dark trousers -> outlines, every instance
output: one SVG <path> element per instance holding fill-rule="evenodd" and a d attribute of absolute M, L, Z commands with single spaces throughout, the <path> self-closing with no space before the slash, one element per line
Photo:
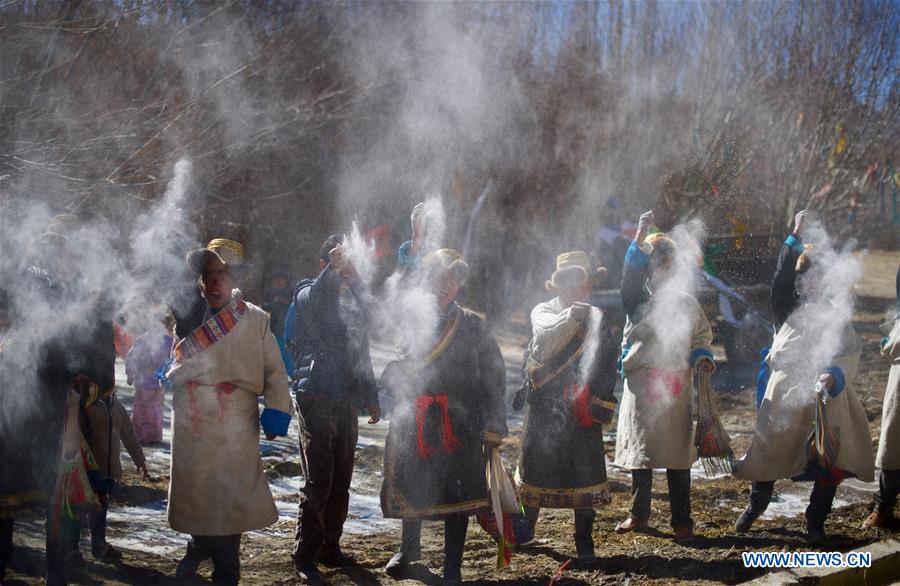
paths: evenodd
<path fill-rule="evenodd" d="M 816 480 L 814 484 L 806 511 L 807 521 L 819 527 L 823 527 L 826 519 L 831 510 L 833 501 L 836 493 L 837 485 Z M 751 507 L 757 516 L 765 511 L 771 500 L 774 489 L 775 481 L 753 482 L 750 495 Z"/>
<path fill-rule="evenodd" d="M 96 556 L 101 554 L 106 542 L 106 532 L 107 514 L 109 503 L 108 497 L 101 502 L 101 506 L 99 510 L 94 511 L 89 514 L 89 525 L 91 533 L 91 539 L 92 553 Z"/>
<path fill-rule="evenodd" d="M 329 555 L 340 551 L 339 542 L 347 515 L 355 451 L 358 436 L 357 407 L 351 402 L 338 402 L 301 395 L 298 399 L 298 421 L 300 429 L 300 462 L 303 475 L 303 482 L 300 489 L 298 518 L 293 553 L 295 564 L 300 565 L 315 563 L 321 554 Z"/>
<path fill-rule="evenodd" d="M 208 536 L 192 535 L 192 540 L 188 542 L 186 557 L 199 562 L 209 559 L 213 561 L 213 570 L 212 579 L 214 584 L 223 584 L 234 585 L 238 584 L 240 577 L 240 550 L 241 534 L 220 536 Z"/>
<path fill-rule="evenodd" d="M 576 549 L 579 554 L 584 553 L 593 553 L 594 546 L 592 536 L 593 523 L 596 517 L 596 511 L 593 509 L 580 508 L 574 509 L 575 527 L 575 535 Z M 530 535 L 534 537 L 536 523 L 540 512 L 540 508 L 524 506 L 524 511 L 526 520 L 530 529 Z"/>
<path fill-rule="evenodd" d="M 467 529 L 469 520 L 467 516 L 456 515 L 445 518 L 444 523 L 444 554 L 443 577 L 447 579 L 454 578 L 459 579 L 461 575 L 461 567 Z M 422 521 L 418 519 L 404 519 L 402 523 L 401 544 L 401 550 L 412 559 L 418 559 L 421 552 L 420 544 Z"/>
<path fill-rule="evenodd" d="M 879 513 L 884 516 L 893 516 L 893 511 L 900 493 L 900 470 L 886 470 L 882 469 L 879 475 L 879 490 L 875 493 L 874 497 Z"/>
<path fill-rule="evenodd" d="M 690 487 L 690 469 L 667 469 L 666 472 L 671 512 L 671 527 L 676 528 L 693 528 L 693 522 L 691 516 Z M 632 504 L 630 513 L 633 518 L 640 521 L 645 521 L 649 519 L 651 511 L 652 469 L 634 469 L 632 473 Z"/>
<path fill-rule="evenodd" d="M 13 546 L 13 539 L 14 517 L 0 518 L 0 583 L 4 579 L 6 569 L 12 558 Z"/>

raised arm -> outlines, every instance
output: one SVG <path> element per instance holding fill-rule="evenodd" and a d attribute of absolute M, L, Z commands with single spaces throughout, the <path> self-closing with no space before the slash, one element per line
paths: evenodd
<path fill-rule="evenodd" d="M 804 249 L 801 238 L 801 232 L 808 214 L 805 209 L 795 216 L 795 227 L 793 232 L 787 237 L 782 246 L 779 254 L 771 288 L 770 300 L 773 313 L 779 327 L 798 306 L 798 294 L 796 288 L 796 261 Z"/>
<path fill-rule="evenodd" d="M 327 306 L 328 304 L 332 303 L 336 304 L 338 300 L 338 294 L 341 278 L 339 271 L 335 269 L 334 263 L 329 263 L 320 273 L 309 287 L 302 288 L 297 294 L 296 301 L 298 306 L 313 307 L 317 310 Z"/>
<path fill-rule="evenodd" d="M 653 249 L 650 244 L 645 242 L 649 229 L 653 222 L 653 211 L 648 211 L 641 215 L 637 233 L 626 253 L 621 288 L 620 292 L 626 313 L 634 322 L 638 308 L 649 299 L 649 294 L 644 286 L 648 273 L 648 266 L 650 255 Z"/>

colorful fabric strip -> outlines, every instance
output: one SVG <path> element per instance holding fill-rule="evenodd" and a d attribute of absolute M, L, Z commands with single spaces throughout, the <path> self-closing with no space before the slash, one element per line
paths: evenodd
<path fill-rule="evenodd" d="M 217 313 L 209 320 L 195 330 L 187 337 L 178 342 L 173 351 L 176 364 L 188 359 L 207 349 L 226 336 L 237 324 L 248 308 L 242 298 L 237 298 Z"/>

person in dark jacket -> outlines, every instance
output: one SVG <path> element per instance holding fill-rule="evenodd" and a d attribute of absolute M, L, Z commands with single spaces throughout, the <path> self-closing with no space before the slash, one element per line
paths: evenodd
<path fill-rule="evenodd" d="M 489 511 L 488 490 L 485 475 L 485 454 L 499 446 L 507 432 L 504 401 L 505 367 L 500 349 L 480 317 L 456 304 L 456 296 L 468 272 L 468 267 L 455 250 L 439 249 L 423 257 L 420 269 L 435 295 L 437 316 L 432 346 L 411 348 L 408 354 L 387 366 L 382 376 L 382 384 L 394 397 L 390 429 L 386 443 L 381 505 L 384 517 L 403 519 L 400 551 L 392 557 L 385 569 L 390 576 L 399 577 L 421 556 L 420 536 L 423 518 L 444 520 L 444 547 L 443 584 L 461 583 L 461 566 L 469 515 Z"/>
<path fill-rule="evenodd" d="M 360 299 L 358 275 L 342 244 L 344 239 L 339 235 L 330 235 L 320 249 L 320 273 L 316 278 L 302 280 L 296 288 L 294 298 L 295 309 L 293 390 L 297 404 L 301 454 L 300 462 L 304 480 L 300 490 L 298 521 L 293 552 L 294 565 L 299 576 L 311 584 L 324 584 L 324 576 L 317 567 L 318 562 L 334 567 L 355 564 L 355 559 L 341 551 L 339 542 L 348 511 L 349 495 L 358 433 L 357 409 L 363 406 L 370 417 L 369 424 L 376 424 L 380 418 L 377 390 L 369 352 L 366 311 Z"/>

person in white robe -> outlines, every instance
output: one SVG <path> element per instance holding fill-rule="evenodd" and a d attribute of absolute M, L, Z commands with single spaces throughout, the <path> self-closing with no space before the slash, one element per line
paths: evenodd
<path fill-rule="evenodd" d="M 797 257 L 794 279 L 803 279 L 798 288 L 799 306 L 788 315 L 775 336 L 766 360 L 771 373 L 759 411 L 751 445 L 746 455 L 735 464 L 734 477 L 754 481 L 749 505 L 736 522 L 737 532 L 747 531 L 768 506 L 776 480 L 814 481 L 814 485 L 806 511 L 807 539 L 815 544 L 825 539 L 824 525 L 839 485 L 847 476 L 870 482 L 874 477 L 874 462 L 867 418 L 863 407 L 853 387 L 861 352 L 860 340 L 853 328 L 849 313 L 836 310 L 833 302 L 828 300 L 828 283 L 823 281 L 822 270 L 809 271 L 816 262 L 813 253 L 808 249 Z M 835 450 L 826 463 L 813 453 L 811 442 L 818 417 L 821 429 L 830 429 L 833 436 L 828 442 Z M 817 401 L 822 401 L 824 420 L 817 413 Z"/>
<path fill-rule="evenodd" d="M 615 465 L 632 470 L 632 505 L 629 516 L 615 528 L 621 533 L 647 528 L 649 519 L 653 469 L 666 469 L 672 515 L 671 524 L 677 540 L 686 541 L 693 539 L 690 497 L 690 468 L 697 457 L 694 439 L 693 381 L 695 368 L 711 373 L 715 368 L 711 349 L 712 333 L 708 320 L 696 299 L 682 287 L 682 279 L 674 276 L 691 271 L 681 266 L 675 241 L 661 233 L 647 236 L 654 219 L 651 211 L 641 215 L 637 234 L 626 256 L 621 293 L 627 316 L 622 345 L 622 371 L 625 383 L 617 424 Z"/>
<path fill-rule="evenodd" d="M 208 306 L 201 326 L 176 343 L 165 376 L 173 391 L 172 453 L 167 515 L 172 529 L 192 536 L 186 554 L 177 567 L 176 576 L 183 580 L 195 574 L 201 561 L 212 558 L 214 583 L 238 584 L 240 576 L 239 556 L 241 533 L 270 526 L 279 519 L 263 468 L 259 450 L 261 424 L 268 439 L 286 435 L 292 411 L 287 375 L 267 314 L 260 308 L 244 300 L 235 286 L 234 270 L 241 265 L 243 254 L 239 243 L 216 238 L 206 248 L 188 254 L 188 264 L 200 277 L 200 290 Z M 260 416 L 259 397 L 266 405 Z"/>
<path fill-rule="evenodd" d="M 881 431 L 875 466 L 880 467 L 879 480 L 879 489 L 874 496 L 874 507 L 872 513 L 863 521 L 863 528 L 879 527 L 886 528 L 893 527 L 895 523 L 894 510 L 900 490 L 900 268 L 897 270 L 897 312 L 894 319 L 881 326 L 887 335 L 881 347 L 881 355 L 891 361 L 889 376 L 883 400 Z"/>

